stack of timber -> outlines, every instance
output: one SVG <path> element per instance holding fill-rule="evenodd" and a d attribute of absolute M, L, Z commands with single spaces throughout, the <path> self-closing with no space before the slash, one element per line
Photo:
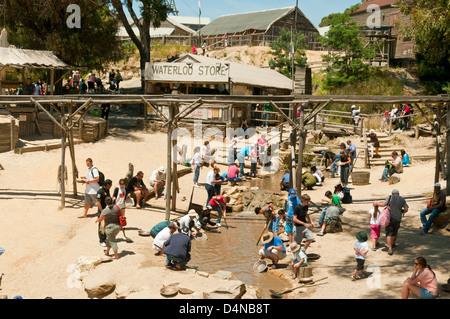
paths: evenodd
<path fill-rule="evenodd" d="M 13 117 L 8 115 L 0 115 L 0 152 L 5 152 L 10 151 L 14 148 L 17 143 L 19 139 L 19 121 Z"/>

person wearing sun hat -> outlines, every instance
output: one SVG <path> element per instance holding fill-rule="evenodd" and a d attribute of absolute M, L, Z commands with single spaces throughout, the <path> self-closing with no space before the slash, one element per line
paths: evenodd
<path fill-rule="evenodd" d="M 262 242 L 265 246 L 259 251 L 260 259 L 268 258 L 273 261 L 272 269 L 278 268 L 278 262 L 286 257 L 286 249 L 282 241 L 278 236 L 274 236 L 272 232 L 266 232 L 262 237 Z"/>
<path fill-rule="evenodd" d="M 306 251 L 299 249 L 301 248 L 300 244 L 296 243 L 297 242 L 292 242 L 290 245 L 290 250 L 292 254 L 291 260 L 291 264 L 293 272 L 292 278 L 293 276 L 294 280 L 297 276 L 299 266 L 300 267 L 306 267 L 308 266 L 307 261 L 307 256 L 305 252 Z"/>
<path fill-rule="evenodd" d="M 315 177 L 315 176 L 308 172 L 307 171 L 304 167 L 302 170 L 302 181 L 303 189 L 313 190 L 311 189 L 315 186 L 317 181 Z"/>
<path fill-rule="evenodd" d="M 433 199 L 429 201 L 429 203 L 425 209 L 420 212 L 420 217 L 422 225 L 422 230 L 420 234 L 423 235 L 427 234 L 431 227 L 434 218 L 446 209 L 446 193 L 441 190 L 441 184 L 437 182 L 434 186 Z M 427 219 L 426 215 L 430 214 L 429 218 Z"/>
<path fill-rule="evenodd" d="M 357 264 L 352 276 L 352 280 L 356 280 L 362 278 L 358 276 L 358 271 L 361 272 L 362 277 L 367 277 L 367 275 L 364 269 L 364 264 L 369 248 L 367 241 L 368 239 L 368 235 L 363 231 L 356 233 L 357 242 L 355 243 L 353 248 L 355 252 L 355 256 Z"/>

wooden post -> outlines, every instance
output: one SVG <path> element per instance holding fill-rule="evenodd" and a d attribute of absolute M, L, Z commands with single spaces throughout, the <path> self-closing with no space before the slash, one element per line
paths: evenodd
<path fill-rule="evenodd" d="M 447 104 L 447 108 L 446 127 L 446 155 L 447 159 L 446 168 L 446 174 L 447 178 L 446 181 L 446 195 L 449 196 L 450 194 L 450 167 L 449 163 L 450 157 L 450 136 L 449 132 L 450 126 L 450 106 L 448 102 Z"/>
<path fill-rule="evenodd" d="M 363 126 L 362 133 L 364 140 L 364 150 L 365 154 L 364 163 L 364 168 L 369 168 L 369 154 L 367 138 L 366 133 L 366 129 L 364 124 Z"/>
<path fill-rule="evenodd" d="M 15 119 L 11 119 L 10 126 L 10 147 L 11 151 L 15 149 L 15 144 L 14 139 L 15 141 L 15 133 L 14 135 L 15 129 Z"/>
<path fill-rule="evenodd" d="M 50 95 L 54 95 L 54 87 L 55 83 L 54 78 L 54 71 L 56 71 L 52 68 L 50 72 Z"/>
<path fill-rule="evenodd" d="M 440 136 L 440 128 L 441 108 L 441 104 L 438 104 L 437 111 L 434 124 L 435 124 L 436 138 L 436 157 L 435 166 L 436 164 L 435 171 L 435 183 L 438 183 L 440 178 L 440 165 L 441 161 L 440 154 L 441 143 Z"/>
<path fill-rule="evenodd" d="M 66 138 L 66 132 L 64 128 L 66 127 L 65 120 L 65 115 L 61 113 L 61 148 L 62 152 L 61 159 L 61 184 L 60 182 L 61 190 L 61 204 L 60 209 L 66 208 L 65 207 L 65 184 L 64 180 L 65 172 L 65 158 Z"/>
<path fill-rule="evenodd" d="M 297 141 L 297 131 L 295 127 L 291 123 L 291 133 L 290 137 L 291 151 L 290 175 L 290 180 L 289 187 L 293 189 L 296 185 L 296 172 L 295 163 L 296 165 L 295 158 L 295 148 Z M 296 113 L 294 108 L 296 107 L 295 104 L 291 104 L 293 105 L 290 105 L 290 113 L 291 117 L 295 122 Z"/>
<path fill-rule="evenodd" d="M 70 155 L 71 156 L 72 168 L 73 189 L 74 195 L 76 198 L 77 194 L 77 184 L 76 180 L 78 176 L 78 173 L 75 161 L 75 150 L 73 138 L 73 128 L 72 126 L 69 130 L 66 126 L 66 129 L 68 129 L 68 137 L 67 135 L 68 140 Z M 73 109 L 73 107 L 72 103 L 69 107 L 69 117 L 72 113 Z"/>
<path fill-rule="evenodd" d="M 167 180 L 166 187 L 166 208 L 165 219 L 170 220 L 171 199 L 172 193 L 171 195 L 172 189 L 172 129 L 173 125 L 172 120 L 174 115 L 173 112 L 173 104 L 169 104 L 169 118 L 167 138 L 167 167 L 166 182 Z"/>
<path fill-rule="evenodd" d="M 390 116 L 389 121 L 389 125 L 388 136 L 391 136 L 392 128 L 392 119 Z"/>
<path fill-rule="evenodd" d="M 299 197 L 301 196 L 302 182 L 302 175 L 303 159 L 303 155 L 305 143 L 305 138 L 304 115 L 304 111 L 300 112 L 300 127 L 299 144 L 298 155 L 297 174 L 297 178 L 296 182 L 298 198 Z M 309 108 L 309 104 L 308 102 L 308 106 Z"/>

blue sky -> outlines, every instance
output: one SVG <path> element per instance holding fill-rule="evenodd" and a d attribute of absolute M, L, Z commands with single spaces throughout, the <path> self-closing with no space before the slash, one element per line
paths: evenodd
<path fill-rule="evenodd" d="M 222 15 L 257 11 L 284 7 L 295 6 L 297 0 L 209 0 L 200 0 L 201 5 L 202 17 L 210 17 L 211 21 Z M 347 8 L 360 2 L 359 0 L 298 0 L 299 7 L 313 24 L 317 27 L 323 17 L 333 13 L 342 12 Z M 181 16 L 198 16 L 198 0 L 175 0 L 175 4 Z"/>

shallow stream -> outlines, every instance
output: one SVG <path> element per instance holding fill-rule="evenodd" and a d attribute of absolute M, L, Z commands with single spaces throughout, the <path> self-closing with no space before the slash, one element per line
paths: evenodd
<path fill-rule="evenodd" d="M 196 240 L 192 243 L 191 260 L 189 264 L 197 266 L 199 271 L 204 271 L 212 274 L 220 270 L 229 271 L 233 273 L 235 277 L 248 285 L 262 288 L 264 297 L 270 297 L 269 289 L 279 291 L 289 287 L 287 282 L 267 272 L 259 273 L 253 270 L 254 263 L 258 261 L 259 257 L 258 251 L 262 248 L 261 241 L 257 246 L 256 244 L 261 233 L 264 227 L 264 220 L 261 216 L 257 216 L 252 212 L 245 213 L 236 213 L 230 214 L 227 220 L 229 228 L 227 230 L 224 220 L 221 221 L 222 226 L 217 233 L 207 232 L 207 240 Z M 261 179 L 254 179 L 247 185 L 252 187 L 256 186 L 265 191 L 271 191 L 279 193 L 279 181 L 282 175 L 277 174 Z M 267 259 L 269 266 L 271 261 Z"/>

